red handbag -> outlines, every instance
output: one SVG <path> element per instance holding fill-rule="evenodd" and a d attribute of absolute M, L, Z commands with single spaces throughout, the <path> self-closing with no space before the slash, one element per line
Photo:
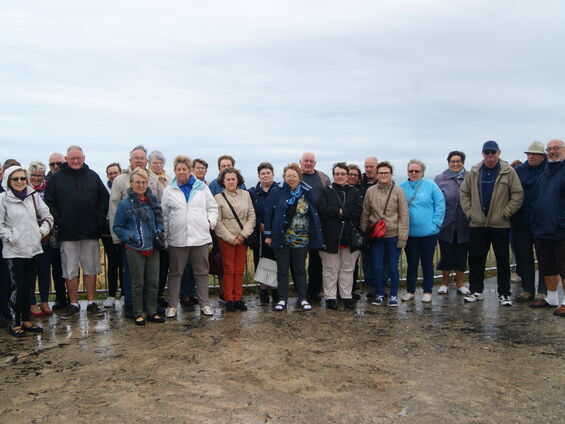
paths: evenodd
<path fill-rule="evenodd" d="M 380 219 L 370 225 L 367 234 L 368 239 L 371 240 L 379 239 L 384 237 L 386 233 L 386 226 L 384 218 L 380 218 Z M 392 191 L 394 187 L 394 182 L 393 182 L 387 198 L 383 212 L 381 216 L 384 217 Z"/>

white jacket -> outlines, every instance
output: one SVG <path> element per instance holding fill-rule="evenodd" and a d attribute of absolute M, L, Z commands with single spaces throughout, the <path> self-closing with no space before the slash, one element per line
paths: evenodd
<path fill-rule="evenodd" d="M 50 232 L 54 222 L 47 206 L 39 194 L 31 186 L 27 186 L 28 194 L 23 201 L 16 197 L 9 188 L 4 192 L 0 194 L 0 237 L 3 242 L 3 247 L 2 254 L 4 259 L 17 258 L 31 258 L 36 255 L 43 253 L 43 249 L 41 243 L 41 239 Z M 43 221 L 41 227 L 38 225 L 37 216 Z M 4 177 L 7 182 L 10 175 L 13 171 Z M 17 167 L 10 167 L 8 171 L 12 168 Z"/>
<path fill-rule="evenodd" d="M 210 229 L 214 229 L 218 216 L 218 207 L 207 185 L 199 180 L 195 181 L 187 202 L 184 194 L 178 186 L 175 178 L 164 190 L 161 203 L 164 219 L 165 232 L 167 236 L 168 245 L 175 247 L 200 246 L 213 242 L 210 233 Z"/>

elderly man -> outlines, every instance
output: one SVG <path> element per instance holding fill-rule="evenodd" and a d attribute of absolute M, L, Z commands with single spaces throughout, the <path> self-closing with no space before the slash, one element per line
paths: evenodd
<path fill-rule="evenodd" d="M 377 157 L 372 156 L 366 158 L 364 162 L 364 171 L 360 186 L 360 192 L 362 199 L 370 187 L 377 183 L 377 169 L 378 161 Z M 374 295 L 373 289 L 375 286 L 374 272 L 373 270 L 371 250 L 370 246 L 362 250 L 362 262 L 365 286 L 370 289 L 366 296 L 371 299 Z M 388 287 L 388 255 L 385 248 L 384 266 L 383 279 L 385 283 Z"/>
<path fill-rule="evenodd" d="M 218 158 L 217 162 L 219 173 L 220 174 L 224 169 L 233 168 L 235 167 L 235 160 L 232 156 L 228 155 L 223 155 Z M 214 196 L 224 191 L 226 189 L 221 186 L 218 182 L 219 175 L 218 178 L 214 179 L 209 185 L 210 190 Z M 241 184 L 238 188 L 243 190 L 247 190 L 245 184 Z"/>
<path fill-rule="evenodd" d="M 65 161 L 64 158 L 63 154 L 57 152 L 50 154 L 48 161 L 49 171 L 46 176 L 45 179 L 47 181 L 57 172 Z"/>
<path fill-rule="evenodd" d="M 303 181 L 311 187 L 315 203 L 316 203 L 327 186 L 331 184 L 329 177 L 321 171 L 314 169 L 317 163 L 314 153 L 308 152 L 304 152 L 301 157 L 300 161 L 300 166 L 303 173 Z M 308 266 L 308 291 L 307 295 L 309 301 L 321 301 L 320 291 L 322 286 L 322 265 L 318 249 L 312 249 L 309 251 Z"/>
<path fill-rule="evenodd" d="M 147 155 L 147 151 L 143 145 L 137 145 L 130 152 L 130 166 L 114 179 L 111 190 L 108 215 L 112 237 L 115 244 L 120 244 L 120 240 L 112 231 L 115 215 L 119 202 L 128 197 L 127 191 L 130 186 L 130 181 L 131 173 L 137 168 L 146 169 L 148 162 Z M 129 274 L 129 269 L 124 252 L 122 251 L 123 276 L 122 285 L 122 289 L 124 293 L 124 315 L 129 318 L 133 317 L 131 290 L 131 282 Z M 160 202 L 162 195 L 162 189 L 158 179 L 155 175 L 150 173 L 149 176 L 149 188 L 156 196 Z"/>
<path fill-rule="evenodd" d="M 565 144 L 562 140 L 554 139 L 549 142 L 547 146 L 548 164 L 539 181 L 538 195 L 536 200 L 532 228 L 537 249 L 539 265 L 547 287 L 547 297 L 534 302 L 529 306 L 534 308 L 549 307 L 555 308 L 553 315 L 565 317 L 565 297 L 559 306 L 558 287 L 560 279 L 565 290 Z"/>
<path fill-rule="evenodd" d="M 79 314 L 80 306 L 78 302 L 79 266 L 82 267 L 88 302 L 87 312 L 95 316 L 99 316 L 104 314 L 95 301 L 96 276 L 100 271 L 100 262 L 99 239 L 104 228 L 108 207 L 108 192 L 98 175 L 85 164 L 85 156 L 82 149 L 78 146 L 70 146 L 65 157 L 66 162 L 61 165 L 60 170 L 52 176 L 46 188 L 44 200 L 49 207 L 58 228 L 58 237 L 60 245 L 63 273 L 70 301 L 70 305 L 59 315 L 63 319 L 69 319 Z"/>
<path fill-rule="evenodd" d="M 511 306 L 509 247 L 510 219 L 521 207 L 523 200 L 523 190 L 516 172 L 507 162 L 500 160 L 500 149 L 496 141 L 488 141 L 483 144 L 482 152 L 483 161 L 473 167 L 465 177 L 460 189 L 461 208 L 470 221 L 469 277 L 471 293 L 465 297 L 465 302 L 473 302 L 483 299 L 484 279 L 484 273 L 487 254 L 492 244 L 496 259 L 498 274 L 497 278 L 499 301 L 502 306 Z"/>
<path fill-rule="evenodd" d="M 521 271 L 522 292 L 517 298 L 517 302 L 526 302 L 534 299 L 535 293 L 535 282 L 534 241 L 531 226 L 536 200 L 538 189 L 537 183 L 543 172 L 547 164 L 547 160 L 543 143 L 537 141 L 533 141 L 525 153 L 528 159 L 525 163 L 518 165 L 515 169 L 521 183 L 524 193 L 524 201 L 520 209 L 511 219 L 512 248 L 515 254 L 516 262 Z M 539 278 L 538 293 L 542 295 L 546 294 L 545 285 L 542 278 Z"/>

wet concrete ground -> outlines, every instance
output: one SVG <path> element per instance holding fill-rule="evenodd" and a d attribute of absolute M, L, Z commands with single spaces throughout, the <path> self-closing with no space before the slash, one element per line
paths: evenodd
<path fill-rule="evenodd" d="M 80 319 L 61 321 L 55 316 L 38 320 L 45 328 L 44 335 L 17 340 L 3 331 L 0 337 L 0 423 L 192 423 L 308 423 L 369 423 L 392 422 L 421 423 L 556 423 L 565 421 L 565 319 L 551 315 L 552 310 L 533 310 L 520 303 L 509 308 L 498 305 L 493 279 L 486 284 L 486 301 L 468 305 L 451 289 L 447 297 L 434 296 L 432 305 L 421 304 L 421 291 L 414 302 L 403 303 L 396 309 L 371 305 L 363 298 L 354 310 L 330 311 L 319 305 L 309 312 L 300 311 L 292 298 L 289 310 L 275 313 L 270 306 L 261 306 L 253 295 L 246 298 L 250 311 L 227 314 L 213 299 L 214 317 L 200 317 L 198 307 L 180 311 L 178 317 L 163 324 L 148 323 L 142 328 L 122 318 L 121 308 L 109 310 L 102 319 L 87 318 L 84 306 Z"/>

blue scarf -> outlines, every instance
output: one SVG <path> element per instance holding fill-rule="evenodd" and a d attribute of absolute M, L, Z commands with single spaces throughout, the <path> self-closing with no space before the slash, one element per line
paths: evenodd
<path fill-rule="evenodd" d="M 302 195 L 302 188 L 300 183 L 294 191 L 291 190 L 290 192 L 290 196 L 291 196 L 288 201 L 288 205 L 294 205 L 297 201 Z"/>

